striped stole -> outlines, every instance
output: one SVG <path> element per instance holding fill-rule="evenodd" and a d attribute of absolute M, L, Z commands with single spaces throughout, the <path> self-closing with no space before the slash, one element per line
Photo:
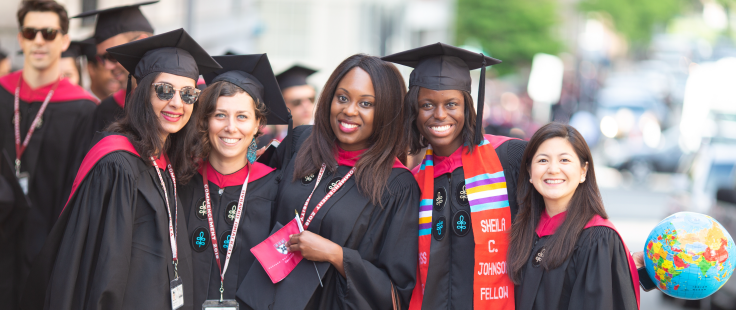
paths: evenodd
<path fill-rule="evenodd" d="M 503 168 L 492 144 L 487 140 L 488 135 L 472 154 L 468 154 L 467 146 L 463 146 L 462 159 L 466 189 L 471 210 L 471 220 L 475 244 L 475 262 L 473 283 L 474 309 L 495 309 L 510 310 L 514 309 L 514 286 L 506 271 L 506 260 L 511 220 L 506 183 Z M 447 225 L 447 223 L 434 223 L 432 217 L 434 181 L 433 152 L 430 145 L 415 177 L 421 189 L 421 198 L 419 218 L 419 256 L 417 276 L 417 283 L 414 289 L 409 309 L 421 309 L 428 274 L 433 225 Z"/>

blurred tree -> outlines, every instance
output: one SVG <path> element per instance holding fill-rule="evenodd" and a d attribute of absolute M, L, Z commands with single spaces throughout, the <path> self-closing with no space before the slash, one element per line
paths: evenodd
<path fill-rule="evenodd" d="M 504 62 L 494 67 L 501 75 L 513 72 L 520 66 L 528 66 L 536 53 L 558 54 L 563 45 L 554 31 L 559 23 L 557 11 L 557 1 L 553 0 L 457 0 L 456 39 L 459 45 L 475 42 L 479 43 L 483 50 L 493 57 L 500 59 Z"/>
<path fill-rule="evenodd" d="M 642 47 L 650 40 L 655 30 L 655 26 L 660 25 L 665 26 L 668 21 L 685 10 L 692 1 L 686 0 L 580 0 L 579 7 L 583 12 L 602 11 L 607 12 L 612 18 L 617 31 L 625 36 L 632 45 Z M 730 0 L 719 0 L 722 1 L 732 1 Z"/>

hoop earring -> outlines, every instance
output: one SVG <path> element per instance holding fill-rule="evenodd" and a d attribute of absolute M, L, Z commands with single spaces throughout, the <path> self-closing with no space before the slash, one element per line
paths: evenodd
<path fill-rule="evenodd" d="M 250 144 L 248 148 L 247 154 L 247 158 L 250 163 L 252 164 L 256 161 L 257 157 L 256 153 L 257 151 L 257 147 L 256 138 L 254 137 Z"/>

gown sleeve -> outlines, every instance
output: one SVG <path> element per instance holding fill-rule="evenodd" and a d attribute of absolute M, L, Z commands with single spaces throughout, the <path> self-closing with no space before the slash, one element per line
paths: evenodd
<path fill-rule="evenodd" d="M 637 310 L 636 298 L 629 269 L 627 253 L 617 233 L 608 227 L 590 227 L 590 239 L 585 242 L 581 243 L 573 258 L 575 262 L 575 270 L 577 276 L 572 286 L 570 298 L 569 309 L 588 309 L 615 310 L 624 309 Z"/>
<path fill-rule="evenodd" d="M 62 197 L 67 198 L 69 195 L 77 172 L 86 154 L 92 146 L 91 144 L 93 139 L 94 133 L 92 130 L 92 124 L 95 107 L 83 110 L 77 118 L 74 129 L 72 143 L 69 147 L 69 158 L 73 160 L 66 168 L 65 185 L 63 189 Z M 53 211 L 56 216 L 63 210 L 59 209 Z M 60 201 L 58 207 L 64 208 L 64 201 Z"/>
<path fill-rule="evenodd" d="M 420 192 L 411 174 L 405 173 L 389 185 L 389 194 L 384 196 L 385 201 L 389 202 L 383 205 L 383 211 L 378 206 L 374 212 L 383 212 L 387 214 L 379 220 L 385 220 L 388 225 L 378 225 L 377 229 L 385 230 L 382 240 L 372 240 L 371 246 L 376 252 L 380 253 L 375 261 L 368 261 L 362 258 L 358 250 L 343 247 L 343 261 L 346 277 L 337 276 L 339 289 L 344 297 L 345 309 L 390 309 L 387 305 L 392 305 L 391 286 L 393 284 L 398 296 L 402 309 L 407 309 L 415 282 L 417 264 L 418 242 L 417 234 L 418 228 L 417 218 Z M 374 232 L 367 235 L 378 236 L 381 232 Z"/>
<path fill-rule="evenodd" d="M 59 246 L 49 284 L 45 309 L 122 309 L 131 254 L 132 240 L 137 189 L 137 179 L 130 171 L 135 171 L 121 153 L 111 153 L 97 163 L 81 184 L 64 212 L 70 212 Z"/>

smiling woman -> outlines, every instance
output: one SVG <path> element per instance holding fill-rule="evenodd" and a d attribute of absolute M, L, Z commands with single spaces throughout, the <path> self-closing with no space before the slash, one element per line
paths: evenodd
<path fill-rule="evenodd" d="M 607 220 L 607 216 L 596 181 L 592 155 L 585 141 L 579 132 L 571 126 L 558 123 L 550 123 L 539 129 L 532 137 L 521 160 L 524 166 L 520 174 L 518 184 L 519 213 L 512 224 L 508 257 L 508 274 L 517 286 L 516 309 L 638 309 L 638 275 L 631 255 L 611 222 Z"/>
<path fill-rule="evenodd" d="M 198 76 L 221 67 L 187 33 L 181 29 L 119 46 L 109 50 L 138 81 L 138 86 L 127 100 L 125 117 L 107 128 L 111 131 L 98 134 L 94 145 L 83 161 L 73 184 L 70 196 L 29 276 L 22 301 L 24 309 L 41 309 L 50 304 L 55 309 L 145 309 L 177 309 L 183 306 L 191 309 L 193 285 L 191 250 L 188 246 L 186 223 L 179 215 L 184 213 L 176 190 L 191 178 L 194 168 L 187 148 L 197 136 L 189 116 L 197 112 L 195 80 Z"/>
<path fill-rule="evenodd" d="M 283 124 L 279 119 L 287 119 L 286 108 L 266 54 L 249 55 L 213 57 L 225 68 L 204 76 L 208 86 L 199 98 L 200 112 L 194 116 L 198 138 L 192 146 L 199 168 L 192 181 L 181 187 L 181 198 L 190 234 L 186 236 L 193 251 L 194 305 L 198 309 L 208 302 L 226 300 L 231 306 L 240 303 L 240 308 L 248 308 L 241 300 L 235 301 L 236 294 L 247 271 L 256 259 L 249 249 L 267 238 L 269 234 L 273 202 L 276 196 L 278 171 L 255 160 L 254 139 L 261 134 L 260 129 L 267 124 Z M 273 121 L 267 122 L 268 116 L 272 116 Z"/>
<path fill-rule="evenodd" d="M 276 227 L 294 220 L 296 208 L 304 225 L 304 231 L 290 236 L 287 245 L 290 252 L 300 252 L 303 258 L 288 276 L 275 286 L 260 264 L 253 264 L 236 296 L 255 309 L 406 309 L 415 282 L 417 241 L 416 237 L 419 190 L 411 174 L 397 157 L 406 152 L 407 110 L 402 101 L 405 91 L 404 83 L 396 67 L 373 56 L 355 55 L 345 60 L 334 70 L 323 89 L 316 109 L 314 126 L 299 126 L 281 145 L 294 144 L 297 150 L 295 156 L 284 159 L 280 166 L 283 170 L 272 225 Z"/>

